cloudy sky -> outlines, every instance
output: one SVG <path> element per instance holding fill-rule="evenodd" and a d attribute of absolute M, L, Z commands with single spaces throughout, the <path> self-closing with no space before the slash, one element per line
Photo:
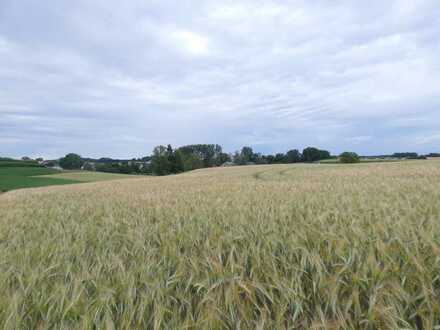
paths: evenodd
<path fill-rule="evenodd" d="M 59 157 L 68 152 L 77 152 L 84 156 L 136 157 L 149 154 L 154 146 L 161 144 L 219 143 L 231 152 L 246 144 L 261 152 L 278 152 L 310 145 L 328 149 L 335 153 L 350 149 L 363 154 L 377 154 L 397 151 L 440 152 L 440 4 L 438 0 L 351 1 L 305 0 L 267 1 L 177 0 L 74 0 L 0 0 L 0 155 Z"/>

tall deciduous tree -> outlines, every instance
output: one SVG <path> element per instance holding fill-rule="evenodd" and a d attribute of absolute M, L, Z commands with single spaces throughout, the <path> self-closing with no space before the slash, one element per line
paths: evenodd
<path fill-rule="evenodd" d="M 325 150 L 321 150 L 313 147 L 309 147 L 304 149 L 302 154 L 303 156 L 303 161 L 308 162 L 312 162 L 327 159 L 329 159 L 331 156 L 329 152 Z"/>
<path fill-rule="evenodd" d="M 302 156 L 300 152 L 298 150 L 294 149 L 293 150 L 289 150 L 286 154 L 286 159 L 288 163 L 296 163 L 301 161 Z"/>
<path fill-rule="evenodd" d="M 243 147 L 240 154 L 243 162 L 246 163 L 254 161 L 254 153 L 252 148 L 247 146 L 246 146 L 244 147 Z"/>
<path fill-rule="evenodd" d="M 341 163 L 359 163 L 360 161 L 359 155 L 354 152 L 343 152 L 339 157 Z"/>
<path fill-rule="evenodd" d="M 80 169 L 84 162 L 81 157 L 80 155 L 73 153 L 69 153 L 64 157 L 59 160 L 59 165 L 64 169 L 72 170 L 75 169 Z"/>
<path fill-rule="evenodd" d="M 166 146 L 161 145 L 154 148 L 152 157 L 151 162 L 152 172 L 157 175 L 166 175 L 171 173 L 171 165 L 169 159 L 169 148 L 168 150 Z"/>

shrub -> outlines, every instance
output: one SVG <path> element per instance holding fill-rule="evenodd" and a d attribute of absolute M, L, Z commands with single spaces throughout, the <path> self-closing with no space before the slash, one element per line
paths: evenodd
<path fill-rule="evenodd" d="M 359 155 L 354 152 L 345 152 L 341 154 L 339 158 L 341 163 L 359 163 L 360 161 Z"/>
<path fill-rule="evenodd" d="M 75 169 L 80 169 L 84 162 L 79 155 L 72 153 L 68 153 L 65 157 L 60 159 L 59 161 L 59 165 L 64 169 L 72 170 Z"/>

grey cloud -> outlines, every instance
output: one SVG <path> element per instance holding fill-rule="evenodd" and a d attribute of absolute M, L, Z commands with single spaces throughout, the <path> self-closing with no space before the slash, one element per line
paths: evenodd
<path fill-rule="evenodd" d="M 221 143 L 230 152 L 246 143 L 263 152 L 284 151 L 288 148 L 313 144 L 338 152 L 349 149 L 364 153 L 382 153 L 409 149 L 422 152 L 438 149 L 438 133 L 433 123 L 440 123 L 440 62 L 438 55 L 440 48 L 440 7 L 436 0 L 406 0 L 358 2 L 289 0 L 284 2 L 259 0 L 225 1 L 88 1 L 84 0 L 47 2 L 3 0 L 0 4 L 0 154 L 14 156 L 29 155 L 55 157 L 74 150 L 88 156 L 132 157 L 148 154 L 157 143 L 181 144 L 203 142 Z"/>

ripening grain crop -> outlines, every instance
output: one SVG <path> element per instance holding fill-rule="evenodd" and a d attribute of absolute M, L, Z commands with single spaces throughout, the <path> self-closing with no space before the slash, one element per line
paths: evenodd
<path fill-rule="evenodd" d="M 177 176 L 144 178 L 14 191 L 0 195 L 0 329 L 43 328 L 192 329 L 432 329 L 440 326 L 440 161 L 418 161 L 397 163 L 347 165 L 293 165 L 237 167 L 200 170 Z"/>

